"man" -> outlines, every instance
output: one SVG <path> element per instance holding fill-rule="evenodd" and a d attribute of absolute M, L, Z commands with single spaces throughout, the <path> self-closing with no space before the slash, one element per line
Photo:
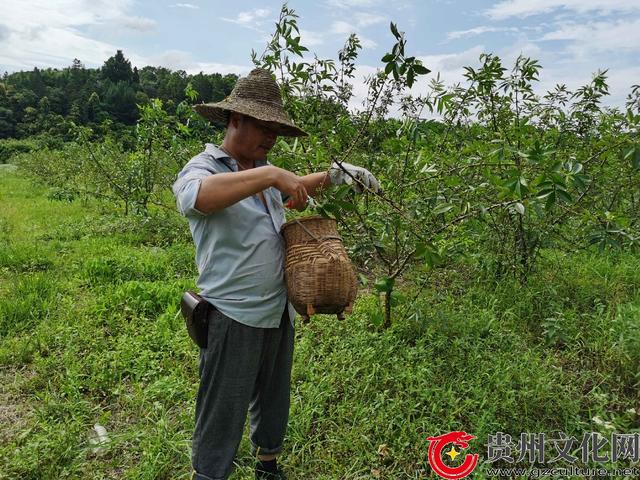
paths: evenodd
<path fill-rule="evenodd" d="M 230 96 L 218 103 L 195 105 L 195 110 L 210 121 L 227 125 L 224 141 L 220 147 L 208 144 L 203 152 L 191 159 L 179 174 L 173 188 L 179 211 L 187 217 L 195 244 L 201 296 L 214 306 L 208 318 L 208 346 L 200 351 L 200 385 L 196 402 L 196 419 L 192 453 L 193 478 L 199 480 L 226 479 L 230 475 L 248 410 L 250 415 L 250 437 L 253 453 L 257 456 L 256 479 L 285 479 L 275 459 L 281 451 L 288 420 L 290 379 L 293 351 L 295 311 L 288 302 L 284 274 L 284 246 L 280 231 L 284 219 L 283 196 L 292 208 L 305 209 L 309 195 L 330 184 L 353 183 L 356 190 L 379 189 L 378 181 L 365 169 L 344 163 L 326 172 L 300 176 L 268 164 L 265 158 L 279 136 L 305 136 L 305 132 L 296 127 L 285 113 L 277 84 L 267 70 L 255 69 L 247 77 L 239 79 Z"/>

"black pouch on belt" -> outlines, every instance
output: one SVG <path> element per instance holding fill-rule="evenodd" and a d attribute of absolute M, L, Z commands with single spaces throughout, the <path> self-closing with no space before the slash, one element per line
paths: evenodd
<path fill-rule="evenodd" d="M 184 318 L 189 335 L 194 342 L 201 348 L 207 348 L 208 338 L 208 312 L 214 307 L 208 302 L 195 292 L 188 291 L 183 294 L 181 301 L 181 311 Z"/>

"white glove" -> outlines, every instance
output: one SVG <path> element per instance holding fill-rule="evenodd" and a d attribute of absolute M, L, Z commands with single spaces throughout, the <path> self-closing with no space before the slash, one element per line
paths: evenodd
<path fill-rule="evenodd" d="M 329 172 L 329 176 L 332 184 L 337 185 L 346 184 L 350 185 L 353 184 L 354 189 L 358 194 L 365 190 L 362 185 L 376 193 L 380 192 L 380 185 L 378 181 L 372 173 L 366 169 L 362 167 L 355 166 L 345 162 L 341 162 L 341 166 L 334 162 Z M 356 181 L 354 183 L 354 177 Z"/>

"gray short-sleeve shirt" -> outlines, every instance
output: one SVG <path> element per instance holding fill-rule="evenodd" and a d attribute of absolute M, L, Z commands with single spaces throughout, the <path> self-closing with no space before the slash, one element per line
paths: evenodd
<path fill-rule="evenodd" d="M 285 219 L 281 193 L 272 186 L 262 192 L 267 203 L 267 210 L 257 195 L 246 198 L 226 208 L 210 214 L 204 214 L 194 207 L 202 179 L 210 175 L 238 170 L 236 161 L 213 144 L 206 144 L 205 150 L 191 159 L 180 172 L 173 186 L 179 212 L 187 217 L 196 249 L 196 261 L 199 273 L 197 284 L 201 295 L 224 314 L 239 322 L 253 327 L 268 328 L 278 328 L 287 300 L 287 292 L 284 277 L 284 241 L 279 231 Z M 295 312 L 288 303 L 289 314 L 293 323 Z M 256 162 L 256 168 L 268 165 L 267 160 Z"/>

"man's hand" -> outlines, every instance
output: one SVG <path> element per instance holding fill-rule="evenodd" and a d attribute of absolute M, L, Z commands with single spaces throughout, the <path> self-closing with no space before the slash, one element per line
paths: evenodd
<path fill-rule="evenodd" d="M 329 172 L 331 183 L 335 185 L 346 184 L 353 185 L 353 189 L 358 193 L 362 193 L 364 190 L 368 189 L 376 193 L 380 192 L 380 185 L 378 181 L 372 173 L 366 169 L 361 167 L 355 166 L 342 161 L 340 166 L 338 163 L 334 162 Z"/>
<path fill-rule="evenodd" d="M 288 199 L 285 204 L 285 207 L 289 209 L 295 209 L 299 211 L 302 211 L 306 209 L 307 205 L 306 203 L 304 204 L 297 203 L 290 199 Z"/>
<path fill-rule="evenodd" d="M 302 210 L 306 207 L 308 195 L 302 178 L 286 170 L 274 166 L 270 166 L 271 172 L 273 176 L 273 186 L 280 191 L 289 196 L 287 203 L 287 207 Z"/>

